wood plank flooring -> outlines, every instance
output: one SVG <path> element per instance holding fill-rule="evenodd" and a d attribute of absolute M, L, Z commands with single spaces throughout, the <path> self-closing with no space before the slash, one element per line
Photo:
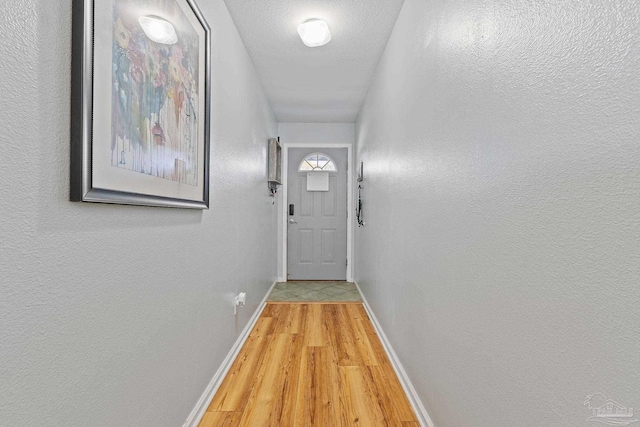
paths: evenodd
<path fill-rule="evenodd" d="M 396 426 L 401 427 L 420 426 L 362 304 L 293 304 L 268 304 L 262 314 L 216 394 L 199 425 L 201 427 L 254 427 L 325 426 L 329 427 L 350 426 L 374 427 L 379 426 Z"/>

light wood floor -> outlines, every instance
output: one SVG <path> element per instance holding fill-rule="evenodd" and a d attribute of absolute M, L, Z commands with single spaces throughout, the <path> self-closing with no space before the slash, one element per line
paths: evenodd
<path fill-rule="evenodd" d="M 202 419 L 199 427 L 238 426 L 258 427 L 265 426 L 324 426 L 328 427 L 351 426 L 373 427 L 380 426 L 420 427 L 362 304 L 280 304 L 267 305 Z"/>

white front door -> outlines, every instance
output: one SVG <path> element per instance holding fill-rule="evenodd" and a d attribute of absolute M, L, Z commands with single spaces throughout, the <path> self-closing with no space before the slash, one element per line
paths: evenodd
<path fill-rule="evenodd" d="M 347 148 L 338 148 L 290 148 L 288 153 L 287 206 L 287 252 L 288 280 L 346 280 L 347 258 Z M 324 181 L 329 181 L 325 191 L 312 191 L 308 186 L 309 178 L 322 188 Z"/>

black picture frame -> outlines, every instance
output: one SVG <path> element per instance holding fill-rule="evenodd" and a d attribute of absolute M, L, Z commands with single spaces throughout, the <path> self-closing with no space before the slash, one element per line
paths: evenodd
<path fill-rule="evenodd" d="M 211 30 L 194 0 L 166 0 L 154 3 L 148 0 L 73 0 L 70 201 L 201 209 L 209 209 L 210 164 Z M 168 16 L 176 21 L 178 41 L 170 45 L 153 41 L 137 42 L 147 31 L 136 27 L 129 15 L 124 18 L 116 14 L 128 7 L 138 7 L 131 14 L 144 11 L 146 15 L 163 20 Z M 125 77 L 122 82 L 138 86 L 126 92 L 115 76 L 118 72 L 131 73 L 133 79 Z M 129 68 L 119 64 L 128 61 Z M 166 129 L 162 128 L 163 120 L 167 122 Z M 161 10 L 157 4 L 165 4 Z M 115 111 L 122 106 L 123 112 Z"/>

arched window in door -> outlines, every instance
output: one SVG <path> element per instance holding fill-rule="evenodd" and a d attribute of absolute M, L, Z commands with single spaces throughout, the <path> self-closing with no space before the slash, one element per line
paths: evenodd
<path fill-rule="evenodd" d="M 337 171 L 335 163 L 330 156 L 322 153 L 317 152 L 307 155 L 302 161 L 299 166 L 299 172 L 318 171 L 324 171 L 326 172 Z"/>

